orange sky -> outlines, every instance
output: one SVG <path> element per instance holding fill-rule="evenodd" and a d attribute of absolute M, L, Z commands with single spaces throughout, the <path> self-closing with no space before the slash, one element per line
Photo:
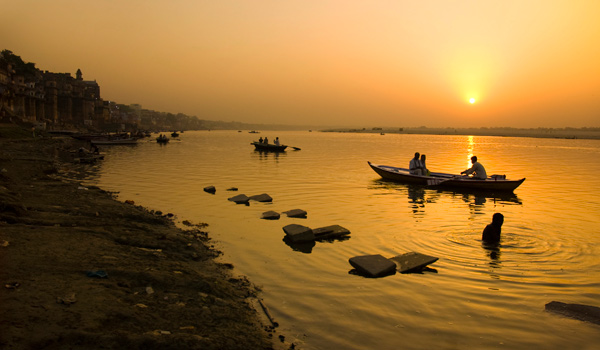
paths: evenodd
<path fill-rule="evenodd" d="M 600 1 L 507 1 L 297 0 L 227 0 L 211 1 L 189 0 L 108 0 L 92 1 L 70 0 L 0 0 L 3 18 L 0 22 L 0 49 L 7 49 L 43 70 L 75 73 L 80 67 L 86 80 L 96 80 L 100 85 L 102 98 L 126 104 L 137 103 L 148 109 L 199 116 L 203 119 L 244 122 L 359 127 L 482 127 L 600 127 Z"/>

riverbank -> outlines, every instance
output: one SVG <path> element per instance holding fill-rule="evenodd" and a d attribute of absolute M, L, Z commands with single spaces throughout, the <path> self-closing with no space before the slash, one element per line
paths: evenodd
<path fill-rule="evenodd" d="M 86 188 L 67 176 L 74 166 L 70 151 L 78 147 L 71 138 L 33 138 L 31 133 L 13 126 L 1 125 L 0 130 L 0 304 L 0 347 L 14 349 L 269 349 L 282 344 L 273 329 L 256 309 L 255 303 L 259 290 L 245 278 L 232 276 L 231 265 L 214 261 L 220 252 L 211 248 L 210 240 L 201 223 L 191 224 L 188 230 L 178 229 L 166 215 L 158 215 L 134 204 L 122 203 L 100 188 Z"/>
<path fill-rule="evenodd" d="M 508 128 L 430 128 L 426 127 L 410 128 L 377 128 L 337 128 L 322 130 L 324 132 L 370 133 L 391 134 L 445 135 L 464 136 L 487 136 L 510 137 L 551 138 L 566 139 L 600 139 L 600 128 Z"/>

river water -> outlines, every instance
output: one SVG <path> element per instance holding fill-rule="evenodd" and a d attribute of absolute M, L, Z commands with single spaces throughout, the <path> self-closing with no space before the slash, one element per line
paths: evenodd
<path fill-rule="evenodd" d="M 544 305 L 552 300 L 600 306 L 600 160 L 600 140 L 580 140 L 432 135 L 327 133 L 303 131 L 264 132 L 259 135 L 235 131 L 188 131 L 164 146 L 146 140 L 135 146 L 104 147 L 105 160 L 93 168 L 85 183 L 119 193 L 119 200 L 133 200 L 144 207 L 176 214 L 178 221 L 205 222 L 216 247 L 225 253 L 219 259 L 235 265 L 235 272 L 246 276 L 262 289 L 262 295 L 286 340 L 296 343 L 302 349 L 565 349 L 596 349 L 600 341 L 600 326 L 566 318 L 544 311 Z M 406 167 L 415 151 L 427 154 L 429 170 L 456 173 L 468 168 L 470 155 L 477 155 L 489 174 L 506 174 L 509 179 L 528 178 L 512 195 L 459 193 L 386 182 L 370 169 L 367 162 Z M 351 274 L 348 259 L 357 255 L 378 254 L 389 257 L 412 251 L 439 257 L 432 270 L 417 274 L 400 274 L 374 279 Z M 318 243 L 302 251 L 285 244 L 282 227 L 293 222 L 313 228 L 338 224 L 352 231 L 349 240 Z M 502 243 L 496 248 L 485 247 L 480 240 L 481 232 L 497 211 L 505 214 Z M 279 137 L 284 143 L 301 149 L 278 154 L 256 152 L 249 143 L 260 136 Z M 300 208 L 309 212 L 306 219 L 282 217 L 272 221 L 260 219 L 262 212 L 273 210 L 279 212 Z M 266 193 L 274 199 L 272 203 L 251 202 L 249 206 L 235 204 L 227 199 L 241 193 L 249 196 Z M 218 189 L 214 195 L 202 190 L 211 184 Z M 239 192 L 225 191 L 236 186 Z"/>

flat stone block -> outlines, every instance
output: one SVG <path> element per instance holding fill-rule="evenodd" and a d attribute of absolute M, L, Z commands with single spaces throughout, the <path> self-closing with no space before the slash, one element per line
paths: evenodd
<path fill-rule="evenodd" d="M 216 190 L 215 186 L 207 186 L 206 188 L 205 186 L 203 190 L 206 192 L 214 194 L 216 191 Z"/>
<path fill-rule="evenodd" d="M 291 210 L 284 212 L 288 217 L 305 218 L 307 217 L 307 212 L 301 209 L 295 209 Z"/>
<path fill-rule="evenodd" d="M 317 228 L 313 230 L 316 240 L 323 240 L 337 238 L 345 236 L 351 233 L 345 228 L 338 225 L 331 225 L 325 227 Z"/>
<path fill-rule="evenodd" d="M 349 263 L 361 274 L 368 277 L 380 277 L 395 273 L 396 268 L 396 264 L 391 260 L 386 258 L 379 254 L 374 255 L 370 255 L 360 256 L 354 257 L 349 259 Z"/>
<path fill-rule="evenodd" d="M 283 229 L 286 234 L 288 238 L 292 243 L 305 242 L 314 241 L 315 237 L 312 230 L 308 227 L 300 225 L 294 224 L 289 224 L 291 225 L 284 226 Z"/>
<path fill-rule="evenodd" d="M 274 200 L 268 194 L 264 193 L 263 194 L 251 196 L 250 199 L 253 200 L 260 202 L 271 202 Z"/>
<path fill-rule="evenodd" d="M 600 309 L 599 307 L 581 304 L 571 304 L 555 301 L 550 302 L 545 305 L 545 310 L 557 313 L 562 315 L 568 317 L 600 325 Z"/>
<path fill-rule="evenodd" d="M 422 254 L 415 252 L 408 252 L 410 253 L 402 254 L 389 259 L 396 263 L 398 272 L 405 273 L 405 272 L 418 271 L 422 269 L 426 266 L 438 260 L 439 258 Z"/>
<path fill-rule="evenodd" d="M 276 220 L 280 218 L 280 214 L 274 211 L 269 211 L 262 213 L 261 219 L 273 220 Z"/>
<path fill-rule="evenodd" d="M 227 199 L 230 201 L 232 201 L 238 204 L 247 204 L 249 201 L 251 199 L 244 194 L 240 194 L 235 196 Z"/>

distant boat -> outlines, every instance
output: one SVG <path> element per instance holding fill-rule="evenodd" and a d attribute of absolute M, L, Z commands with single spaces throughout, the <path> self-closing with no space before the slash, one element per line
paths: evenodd
<path fill-rule="evenodd" d="M 525 181 L 525 178 L 517 180 L 507 180 L 504 175 L 493 175 L 485 180 L 469 178 L 464 176 L 442 173 L 432 173 L 428 176 L 415 175 L 411 174 L 408 169 L 383 165 L 376 165 L 368 162 L 369 166 L 384 179 L 401 183 L 441 187 L 452 187 L 472 190 L 493 191 L 513 191 Z"/>
<path fill-rule="evenodd" d="M 175 131 L 171 133 L 171 136 L 173 137 L 177 137 L 180 135 Z"/>
<path fill-rule="evenodd" d="M 166 136 L 161 134 L 160 136 L 156 138 L 156 142 L 158 143 L 165 144 L 169 142 L 169 138 Z"/>
<path fill-rule="evenodd" d="M 250 133 L 260 133 L 260 132 L 253 130 L 251 131 L 248 132 Z"/>
<path fill-rule="evenodd" d="M 283 145 L 267 144 L 259 142 L 251 142 L 253 143 L 250 143 L 254 145 L 256 150 L 260 151 L 281 152 L 286 151 L 284 150 L 288 147 L 287 145 Z"/>

